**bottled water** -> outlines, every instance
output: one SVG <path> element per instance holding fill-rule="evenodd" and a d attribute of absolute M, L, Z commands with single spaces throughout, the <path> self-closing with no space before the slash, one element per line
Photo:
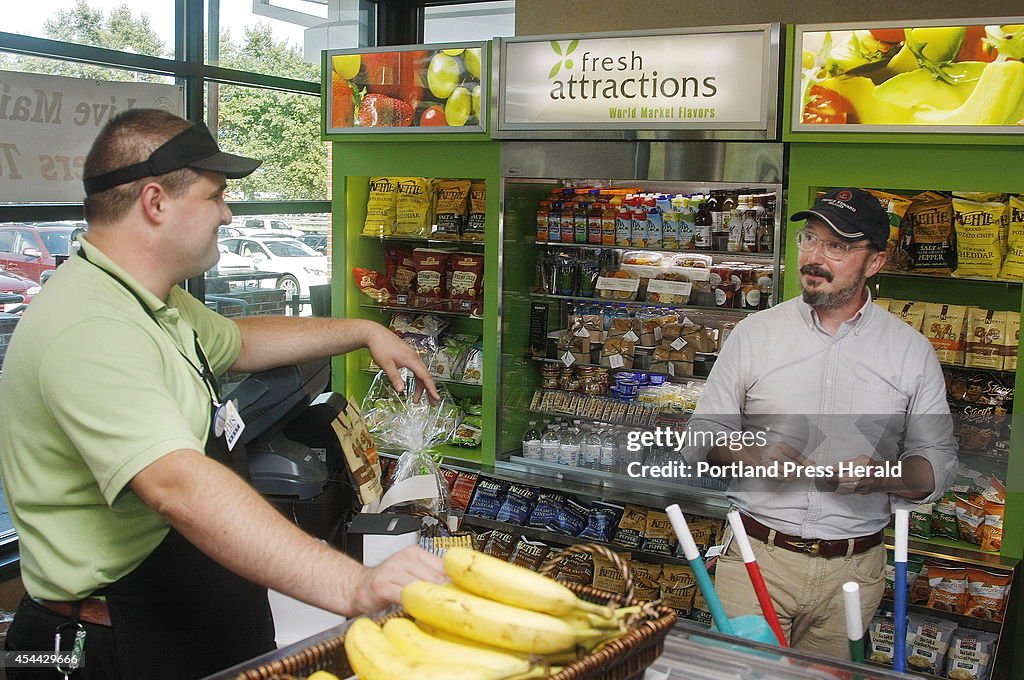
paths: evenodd
<path fill-rule="evenodd" d="M 551 463 L 555 463 L 559 462 L 559 423 L 557 422 L 548 427 L 542 435 L 540 447 L 541 455 L 541 460 Z"/>
<path fill-rule="evenodd" d="M 559 463 L 562 465 L 575 467 L 579 464 L 580 452 L 580 433 L 576 423 L 563 429 L 559 438 Z"/>
<path fill-rule="evenodd" d="M 581 465 L 582 467 L 595 470 L 600 468 L 601 452 L 601 438 L 597 430 L 592 427 L 588 427 L 584 432 L 582 440 L 581 451 L 582 460 Z"/>
<path fill-rule="evenodd" d="M 614 434 L 613 428 L 609 428 L 602 433 L 600 461 L 600 469 L 605 472 L 612 472 L 615 468 L 617 457 L 617 443 Z"/>
<path fill-rule="evenodd" d="M 541 458 L 541 436 L 536 426 L 536 421 L 530 421 L 527 429 L 523 436 L 522 445 L 522 454 L 525 459 L 532 460 L 537 460 Z"/>

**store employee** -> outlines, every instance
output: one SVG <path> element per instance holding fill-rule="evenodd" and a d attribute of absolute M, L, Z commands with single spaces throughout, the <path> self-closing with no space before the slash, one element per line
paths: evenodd
<path fill-rule="evenodd" d="M 59 631 L 62 650 L 84 644 L 86 664 L 70 677 L 176 679 L 200 678 L 274 648 L 274 631 L 266 587 L 343 615 L 374 611 L 398 600 L 400 586 L 415 578 L 444 581 L 440 560 L 417 548 L 407 549 L 369 570 L 299 530 L 263 500 L 231 467 L 245 464 L 223 438 L 210 431 L 213 412 L 222 407 L 213 377 L 227 370 L 254 372 L 367 347 L 398 389 L 405 389 L 397 369 L 408 366 L 437 399 L 433 381 L 413 350 L 382 326 L 367 321 L 312 318 L 256 317 L 228 320 L 212 312 L 176 284 L 202 274 L 218 262 L 217 229 L 233 219 L 224 199 L 226 181 L 252 174 L 261 161 L 220 152 L 208 129 L 162 111 L 141 109 L 123 112 L 103 128 L 84 162 L 85 210 L 89 226 L 80 254 L 59 268 L 20 320 L 7 353 L 0 389 L 0 468 L 11 516 L 20 538 L 21 571 L 27 592 L 7 636 L 9 651 L 52 651 Z M 53 668 L 7 668 L 10 679 L 65 677 Z"/>
<path fill-rule="evenodd" d="M 940 496 L 953 481 L 957 457 L 943 375 L 933 349 L 925 337 L 872 301 L 865 282 L 884 266 L 889 228 L 887 214 L 874 196 L 856 188 L 831 190 L 816 200 L 811 209 L 791 216 L 806 223 L 796 236 L 801 296 L 747 318 L 732 332 L 711 372 L 689 427 L 702 432 L 745 431 L 765 435 L 760 445 L 689 452 L 717 463 L 737 463 L 771 469 L 773 462 L 792 473 L 785 479 L 742 477 L 731 481 L 728 496 L 739 510 L 785 632 L 793 646 L 837 657 L 848 657 L 841 585 L 850 580 L 861 586 L 863 621 L 870 621 L 883 596 L 885 559 L 882 533 L 895 507 L 907 508 Z M 717 564 L 716 587 L 730 616 L 761 612 L 735 543 Z"/>

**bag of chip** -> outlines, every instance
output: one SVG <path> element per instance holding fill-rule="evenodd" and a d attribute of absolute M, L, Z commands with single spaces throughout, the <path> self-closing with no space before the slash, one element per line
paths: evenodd
<path fill-rule="evenodd" d="M 1010 198 L 1008 205 L 1008 223 L 1007 252 L 998 277 L 1005 279 L 1018 280 L 1024 280 L 1024 198 L 1016 196 Z"/>
<path fill-rule="evenodd" d="M 436 212 L 437 230 L 434 236 L 439 239 L 456 240 L 461 238 L 466 220 L 469 193 L 472 182 L 468 180 L 436 180 Z"/>
<path fill-rule="evenodd" d="M 465 472 L 460 472 L 458 478 L 452 487 L 451 495 L 452 507 L 464 512 L 468 507 L 474 489 L 477 483 L 478 477 L 477 473 Z"/>
<path fill-rule="evenodd" d="M 888 257 L 885 267 L 891 270 L 907 270 L 907 255 L 904 248 L 905 244 L 906 216 L 914 200 L 904 196 L 867 188 L 868 192 L 875 196 L 886 211 L 888 215 L 890 227 L 886 250 Z"/>
<path fill-rule="evenodd" d="M 970 629 L 961 627 L 954 633 L 947 652 L 945 676 L 951 680 L 988 680 L 993 656 L 996 650 L 998 641 L 998 634 Z"/>
<path fill-rule="evenodd" d="M 892 300 L 890 303 L 889 311 L 898 318 L 906 323 L 919 332 L 921 332 L 925 316 L 926 306 L 922 303 L 912 301 L 900 300 Z"/>
<path fill-rule="evenodd" d="M 925 309 L 922 330 L 934 348 L 940 363 L 952 365 L 963 365 L 965 357 L 965 331 L 967 316 L 967 306 L 932 303 L 927 303 Z"/>
<path fill-rule="evenodd" d="M 472 500 L 466 514 L 495 520 L 509 488 L 509 483 L 501 480 L 483 478 L 478 481 Z"/>
<path fill-rule="evenodd" d="M 1012 579 L 1012 573 L 996 573 L 974 568 L 967 568 L 966 573 L 968 594 L 965 611 L 966 615 L 993 621 L 1002 621 L 1007 597 Z"/>
<path fill-rule="evenodd" d="M 954 276 L 965 277 L 970 276 L 992 278 L 998 277 L 1001 268 L 1005 238 L 1001 241 L 1001 237 L 1009 228 L 1006 204 L 993 202 L 980 203 L 954 197 L 953 206 L 957 248 L 957 269 L 953 272 Z"/>
<path fill-rule="evenodd" d="M 419 177 L 401 177 L 396 179 L 396 207 L 395 234 L 402 235 L 429 236 L 432 224 L 432 198 L 431 193 L 433 185 L 430 179 Z"/>
<path fill-rule="evenodd" d="M 387 304 L 393 298 L 387 282 L 385 276 L 375 271 L 359 267 L 354 267 L 352 271 L 355 282 L 360 291 L 369 297 L 375 302 L 379 304 Z"/>
<path fill-rule="evenodd" d="M 946 538 L 952 540 L 960 540 L 957 519 L 956 496 L 947 492 L 935 505 L 935 510 L 933 515 L 932 534 L 937 537 Z"/>
<path fill-rule="evenodd" d="M 580 538 L 599 541 L 607 543 L 611 541 L 624 511 L 622 506 L 596 501 L 588 511 L 586 528 L 579 534 Z"/>
<path fill-rule="evenodd" d="M 621 594 L 625 592 L 624 576 L 614 563 L 600 555 L 593 555 L 594 573 L 592 587 L 612 593 Z M 627 563 L 631 558 L 631 553 L 615 553 Z"/>
<path fill-rule="evenodd" d="M 559 561 L 554 576 L 555 580 L 562 583 L 573 583 L 581 585 L 592 586 L 595 570 L 592 555 L 584 553 L 577 553 Z M 549 553 L 549 559 L 553 559 L 555 552 Z"/>
<path fill-rule="evenodd" d="M 907 629 L 906 665 L 908 670 L 934 674 L 940 672 L 944 666 L 946 650 L 953 635 L 958 627 L 956 622 L 911 614 Z"/>
<path fill-rule="evenodd" d="M 931 565 L 926 568 L 929 586 L 931 590 L 928 601 L 927 606 L 932 609 L 958 614 L 963 614 L 966 608 L 967 600 L 967 577 L 965 568 Z"/>
<path fill-rule="evenodd" d="M 526 524 L 537 500 L 538 492 L 534 488 L 518 484 L 511 484 L 508 489 L 503 502 L 495 517 L 496 521 L 509 523 L 522 526 Z"/>
<path fill-rule="evenodd" d="M 934 503 L 928 503 L 926 504 L 921 504 L 912 509 L 909 514 L 909 535 L 927 539 L 930 539 L 932 535 L 932 525 L 934 510 Z"/>
<path fill-rule="evenodd" d="M 516 539 L 512 534 L 496 530 L 492 530 L 482 552 L 505 561 L 509 561 L 516 544 Z"/>
<path fill-rule="evenodd" d="M 529 540 L 524 537 L 520 536 L 517 541 L 514 547 L 509 560 L 513 564 L 523 567 L 536 572 L 544 563 L 550 553 L 551 548 L 542 542 Z"/>
<path fill-rule="evenodd" d="M 451 272 L 451 280 L 447 297 L 450 302 L 450 310 L 455 311 L 467 312 L 479 315 L 482 311 L 484 258 L 482 254 L 457 252 L 452 254 L 448 264 Z"/>
<path fill-rule="evenodd" d="M 981 546 L 983 536 L 983 527 L 985 515 L 985 508 L 958 496 L 956 499 L 958 528 L 961 539 Z"/>
<path fill-rule="evenodd" d="M 387 247 L 385 251 L 387 271 L 386 269 L 387 280 L 394 293 L 409 296 L 412 292 L 416 277 L 416 271 L 411 248 Z"/>
<path fill-rule="evenodd" d="M 915 196 L 906 214 L 909 266 L 912 271 L 934 274 L 948 274 L 950 270 L 953 223 L 952 199 L 937 192 L 927 191 Z"/>
<path fill-rule="evenodd" d="M 647 521 L 645 531 L 645 536 L 642 546 L 642 551 L 669 556 L 674 555 L 678 540 L 666 513 L 651 509 L 647 513 Z"/>
<path fill-rule="evenodd" d="M 626 505 L 613 538 L 613 543 L 634 549 L 639 549 L 643 543 L 647 526 L 647 509 L 633 505 Z"/>
<path fill-rule="evenodd" d="M 539 494 L 537 502 L 529 519 L 529 527 L 544 528 L 552 524 L 556 521 L 557 513 L 566 500 L 566 495 L 552 492 L 543 492 Z"/>
<path fill-rule="evenodd" d="M 869 637 L 869 644 L 866 656 L 868 661 L 889 666 L 893 665 L 895 630 L 894 621 L 891 617 L 875 616 L 871 621 L 868 631 Z"/>
<path fill-rule="evenodd" d="M 995 501 L 985 500 L 984 504 L 985 514 L 984 522 L 982 528 L 982 535 L 981 548 L 983 551 L 1000 552 L 1003 534 L 1004 513 L 1005 507 L 1004 503 Z"/>
<path fill-rule="evenodd" d="M 369 184 L 369 195 L 362 234 L 366 236 L 382 237 L 394 234 L 396 222 L 397 190 L 397 177 L 371 177 Z"/>
<path fill-rule="evenodd" d="M 1007 312 L 988 310 L 971 307 L 968 311 L 968 318 L 966 329 L 965 366 L 998 370 L 1003 370 L 1003 349 L 1006 326 Z"/>
<path fill-rule="evenodd" d="M 1018 362 L 1018 354 L 1020 343 L 1020 333 L 1021 319 L 1020 315 L 1012 312 L 1007 314 L 1007 328 L 1004 336 L 1003 353 L 1003 370 L 1008 371 L 1016 371 Z"/>
<path fill-rule="evenodd" d="M 416 306 L 431 308 L 441 308 L 446 290 L 450 253 L 443 250 L 424 248 L 416 248 L 412 252 L 416 275 L 413 289 Z"/>
<path fill-rule="evenodd" d="M 472 182 L 469 192 L 469 216 L 462 236 L 463 240 L 476 241 L 483 241 L 485 237 L 484 233 L 486 214 L 486 183 L 482 182 Z"/>

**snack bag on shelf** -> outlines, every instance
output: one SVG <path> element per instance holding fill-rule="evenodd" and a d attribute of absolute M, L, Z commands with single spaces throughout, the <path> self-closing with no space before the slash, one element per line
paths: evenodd
<path fill-rule="evenodd" d="M 482 242 L 485 238 L 486 202 L 486 183 L 481 181 L 471 183 L 469 194 L 469 214 L 463 234 L 463 240 Z"/>
<path fill-rule="evenodd" d="M 479 315 L 482 311 L 483 291 L 484 257 L 478 253 L 471 253 L 457 252 L 451 254 L 449 261 L 449 269 L 451 273 L 451 280 L 447 296 L 451 310 L 468 312 Z"/>
<path fill-rule="evenodd" d="M 926 191 L 915 196 L 906 214 L 907 235 L 905 240 L 909 241 L 906 263 L 912 271 L 933 274 L 949 274 L 952 260 L 953 210 L 951 197 L 932 191 Z"/>
<path fill-rule="evenodd" d="M 1019 313 L 1007 313 L 1007 328 L 1004 337 L 1003 354 L 1004 370 L 1009 371 L 1015 371 L 1017 367 L 1020 342 L 1020 335 L 1021 317 Z"/>
<path fill-rule="evenodd" d="M 440 309 L 445 305 L 444 297 L 446 293 L 450 252 L 438 249 L 418 248 L 412 251 L 413 260 L 416 273 L 415 282 L 413 286 L 414 304 L 422 307 Z"/>
<path fill-rule="evenodd" d="M 980 546 L 983 538 L 983 527 L 985 516 L 984 507 L 957 496 L 957 516 L 960 539 Z"/>
<path fill-rule="evenodd" d="M 472 346 L 479 340 L 479 336 L 473 335 L 452 333 L 443 337 L 441 346 L 428 367 L 433 376 L 445 380 L 457 380 L 461 378 L 466 358 Z"/>
<path fill-rule="evenodd" d="M 1008 221 L 1007 252 L 999 274 L 999 278 L 1015 280 L 1024 280 L 1024 198 L 1017 196 L 1009 198 L 1008 209 Z"/>
<path fill-rule="evenodd" d="M 904 196 L 887 192 L 867 188 L 867 191 L 877 198 L 888 215 L 890 228 L 890 232 L 886 249 L 888 256 L 886 269 L 903 270 L 907 269 L 907 254 L 904 248 L 905 244 L 905 216 L 914 200 Z"/>
<path fill-rule="evenodd" d="M 965 568 L 950 567 L 930 564 L 927 568 L 927 577 L 931 590 L 928 601 L 927 606 L 935 610 L 959 614 L 963 614 L 966 608 L 967 600 L 967 577 Z"/>
<path fill-rule="evenodd" d="M 401 369 L 407 386 L 403 393 L 396 392 L 387 375 L 382 371 L 376 375 L 362 404 L 362 410 L 370 430 L 381 449 L 401 452 L 397 464 L 392 487 L 369 512 L 380 512 L 389 509 L 414 513 L 426 510 L 446 521 L 451 504 L 447 483 L 439 468 L 439 461 L 433 448 L 450 437 L 454 425 L 446 415 L 446 408 L 453 400 L 442 384 L 437 386 L 441 399 L 435 406 L 423 395 L 415 402 L 415 377 L 406 369 Z"/>
<path fill-rule="evenodd" d="M 392 291 L 397 295 L 405 295 L 407 301 L 411 297 L 416 278 L 416 271 L 411 248 L 389 247 L 385 249 L 386 265 L 386 279 Z"/>
<path fill-rule="evenodd" d="M 471 180 L 436 180 L 436 194 L 437 198 L 436 211 L 437 230 L 434 236 L 439 239 L 456 240 L 461 238 L 465 226 L 470 188 L 472 184 Z"/>
<path fill-rule="evenodd" d="M 951 639 L 947 652 L 945 671 L 945 676 L 951 680 L 988 680 L 993 656 L 996 650 L 998 642 L 998 634 L 960 627 Z"/>
<path fill-rule="evenodd" d="M 401 177 L 396 180 L 396 207 L 395 234 L 406 236 L 430 236 L 432 221 L 432 194 L 433 184 L 430 179 L 419 177 Z"/>
<path fill-rule="evenodd" d="M 893 314 L 919 332 L 921 332 L 924 320 L 925 312 L 925 304 L 917 302 L 902 300 L 891 300 L 889 310 Z"/>
<path fill-rule="evenodd" d="M 391 177 L 371 177 L 369 185 L 369 197 L 366 210 L 366 216 L 362 233 L 367 236 L 382 237 L 394 234 L 396 222 L 397 190 L 397 178 Z"/>
<path fill-rule="evenodd" d="M 1005 504 L 1001 502 L 986 500 L 983 506 L 985 510 L 985 517 L 982 529 L 982 540 L 981 547 L 982 551 L 999 552 L 1001 549 L 1003 530 Z"/>
<path fill-rule="evenodd" d="M 385 276 L 375 271 L 359 267 L 354 267 L 352 271 L 355 282 L 360 291 L 369 297 L 370 299 L 379 304 L 388 304 L 393 300 L 392 292 Z"/>
<path fill-rule="evenodd" d="M 916 614 L 911 615 L 907 630 L 906 663 L 907 669 L 923 673 L 937 674 L 944 668 L 946 652 L 951 638 L 958 628 L 958 623 L 941 619 L 921 616 Z"/>
<path fill-rule="evenodd" d="M 927 303 L 925 307 L 925 312 L 922 326 L 924 334 L 932 344 L 940 363 L 952 365 L 963 365 L 965 357 L 965 329 L 967 318 L 967 306 Z"/>
<path fill-rule="evenodd" d="M 966 343 L 965 366 L 1000 370 L 1004 368 L 1003 353 L 1004 339 L 1006 332 L 1008 312 L 970 308 L 968 312 Z"/>
<path fill-rule="evenodd" d="M 1006 248 L 1006 238 L 1009 228 L 1006 204 L 993 202 L 979 203 L 957 198 L 953 198 L 953 205 L 957 247 L 957 258 L 958 266 L 952 275 L 962 277 L 971 276 L 993 278 L 998 277 Z"/>
<path fill-rule="evenodd" d="M 965 615 L 993 621 L 1002 621 L 1012 578 L 1012 572 L 1001 572 L 997 573 L 975 568 L 967 568 L 967 584 L 968 594 Z"/>
<path fill-rule="evenodd" d="M 868 661 L 879 664 L 893 666 L 895 631 L 894 620 L 889 616 L 874 616 L 868 628 L 869 642 L 866 656 Z"/>

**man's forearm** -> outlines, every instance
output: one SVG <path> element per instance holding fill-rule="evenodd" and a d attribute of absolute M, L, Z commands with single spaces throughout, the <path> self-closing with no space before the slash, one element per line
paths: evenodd
<path fill-rule="evenodd" d="M 168 454 L 138 474 L 132 484 L 133 490 L 201 551 L 240 576 L 311 604 L 347 616 L 357 613 L 357 602 L 367 570 L 345 555 L 321 543 L 289 522 L 230 470 L 195 451 L 182 450 Z"/>
<path fill-rule="evenodd" d="M 934 471 L 931 464 L 927 459 L 920 456 L 908 456 L 901 461 L 901 475 L 898 477 L 884 478 L 878 490 L 901 496 L 911 500 L 918 500 L 928 497 L 935 489 Z"/>
<path fill-rule="evenodd" d="M 231 370 L 246 372 L 255 372 L 272 368 L 345 353 L 366 345 L 368 332 L 372 326 L 371 322 L 355 319 L 281 317 L 277 316 L 244 317 L 235 321 L 242 333 L 243 347 Z"/>

